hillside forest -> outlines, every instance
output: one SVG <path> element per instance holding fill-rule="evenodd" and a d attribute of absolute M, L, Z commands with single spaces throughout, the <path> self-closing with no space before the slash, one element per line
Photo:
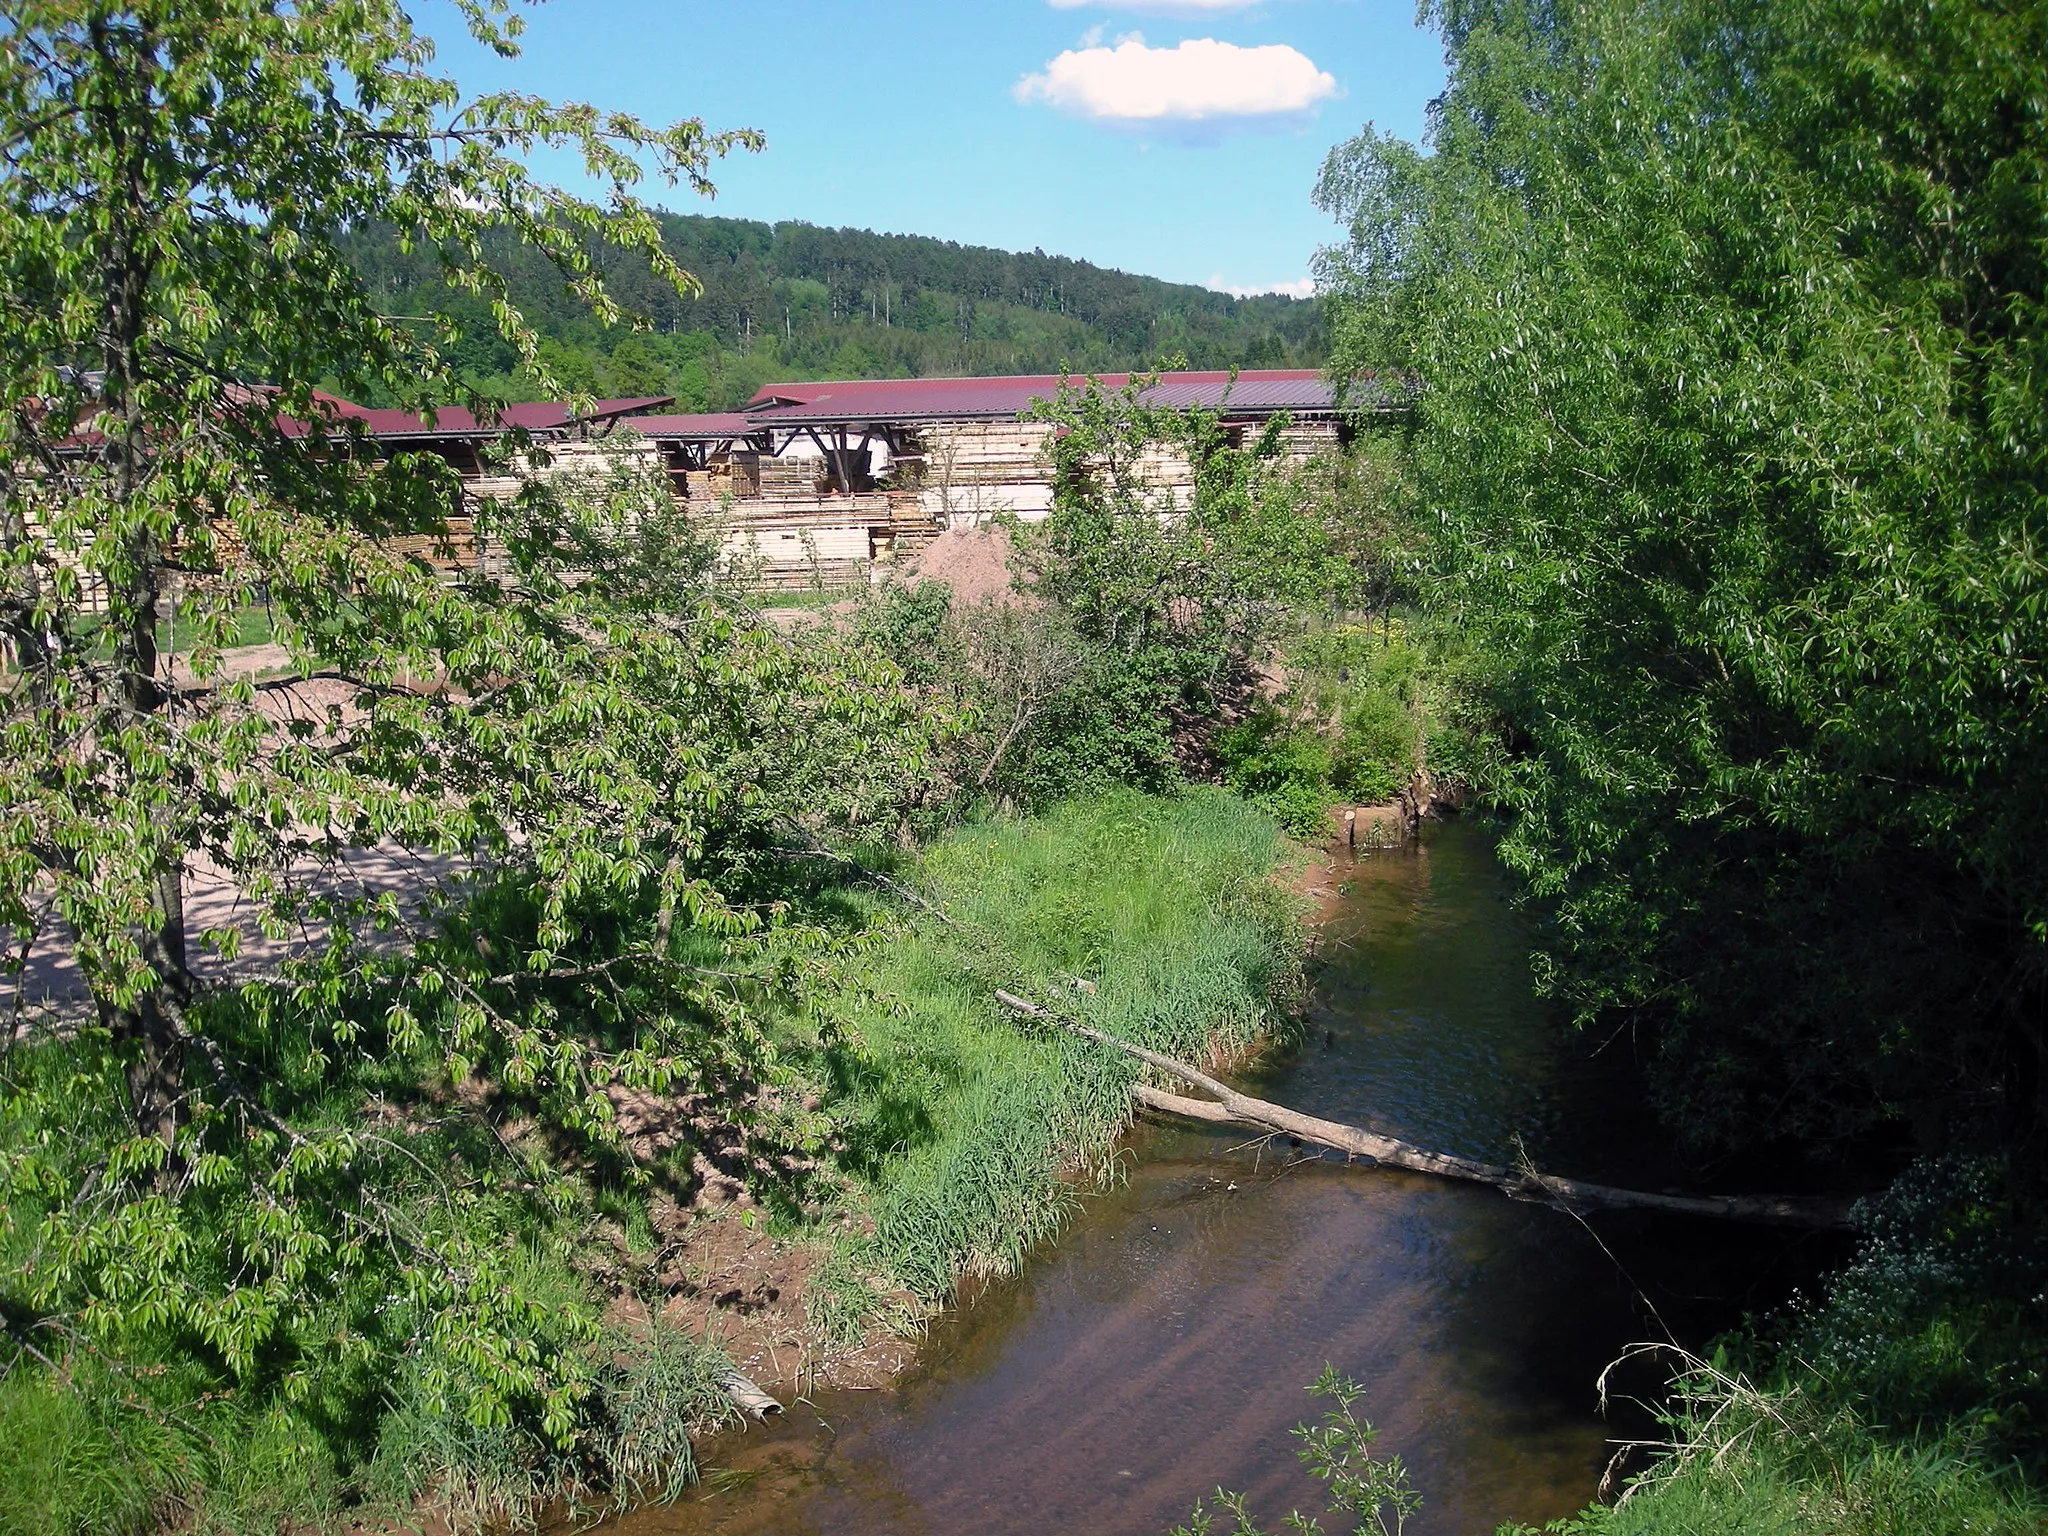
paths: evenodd
<path fill-rule="evenodd" d="M 729 410 L 775 380 L 1129 371 L 1175 356 L 1200 369 L 1318 367 L 1328 353 L 1318 305 L 1279 294 L 1238 298 L 1039 252 L 1014 253 L 920 237 L 656 211 L 664 251 L 702 287 L 679 294 L 641 255 L 595 248 L 590 255 L 609 292 L 644 328 L 605 326 L 567 286 L 551 260 L 507 231 L 486 232 L 483 245 L 512 302 L 536 333 L 553 386 L 608 397 L 674 395 L 681 411 Z M 543 385 L 498 330 L 485 299 L 450 288 L 434 251 L 402 249 L 391 225 L 373 222 L 352 230 L 336 242 L 387 314 L 443 314 L 456 328 L 445 351 L 463 378 L 507 400 L 542 398 Z"/>

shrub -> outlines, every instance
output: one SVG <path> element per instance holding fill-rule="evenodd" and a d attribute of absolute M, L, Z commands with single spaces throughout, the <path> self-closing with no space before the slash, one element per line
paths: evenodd
<path fill-rule="evenodd" d="M 1214 745 L 1226 785 L 1277 819 L 1291 833 L 1305 838 L 1320 832 L 1330 800 L 1333 764 L 1330 750 L 1313 732 L 1288 724 L 1277 712 L 1267 709 L 1219 733 Z"/>
<path fill-rule="evenodd" d="M 1339 795 L 1352 802 L 1363 803 L 1390 798 L 1409 778 L 1417 765 L 1418 730 L 1413 710 L 1395 694 L 1377 686 L 1356 693 L 1346 702 L 1332 779 Z"/>
<path fill-rule="evenodd" d="M 2041 1235 L 2017 1217 L 2002 1164 L 1985 1157 L 1952 1157 L 1916 1163 L 1881 1196 L 1861 1203 L 1853 1215 L 1864 1236 L 1854 1261 L 1830 1279 L 1823 1303 L 1801 1310 L 1784 1340 L 1782 1354 L 1811 1368 L 1830 1401 L 1856 1403 L 1871 1419 L 1919 1437 L 1958 1432 L 1995 1454 L 2021 1456 L 2048 1471 L 2048 1338 L 2043 1315 L 2048 1258 Z"/>

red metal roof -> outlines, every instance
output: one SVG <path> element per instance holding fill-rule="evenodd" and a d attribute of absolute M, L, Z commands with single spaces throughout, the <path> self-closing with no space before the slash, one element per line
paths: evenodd
<path fill-rule="evenodd" d="M 467 408 L 443 406 L 430 424 L 409 411 L 361 407 L 334 397 L 322 397 L 333 417 L 358 422 L 367 433 L 382 440 L 483 439 L 512 427 L 532 432 L 559 431 L 580 423 L 629 422 L 645 437 L 675 441 L 720 441 L 745 437 L 773 426 L 880 423 L 941 419 L 1016 419 L 1039 402 L 1056 397 L 1063 381 L 1057 374 L 988 377 L 789 382 L 766 386 L 740 412 L 652 415 L 652 409 L 672 403 L 672 396 L 602 400 L 579 419 L 557 402 L 512 404 L 503 409 L 496 425 L 482 425 Z M 1338 408 L 1329 382 L 1315 369 L 1184 372 L 1165 373 L 1145 394 L 1147 403 L 1172 407 L 1200 406 L 1234 418 L 1259 419 L 1283 410 L 1298 414 L 1329 414 Z M 1119 373 L 1095 376 L 1105 388 L 1123 389 L 1132 375 Z"/>
<path fill-rule="evenodd" d="M 646 438 L 679 441 L 720 441 L 745 437 L 759 430 L 745 413 L 732 413 L 636 415 L 619 423 Z"/>
<path fill-rule="evenodd" d="M 797 422 L 872 422 L 921 418 L 1014 418 L 1039 401 L 1056 397 L 1062 381 L 1058 374 L 964 378 L 777 383 L 762 389 L 749 404 L 745 413 L 758 427 Z M 1317 370 L 1245 370 L 1233 378 L 1226 370 L 1165 373 L 1144 397 L 1151 403 L 1180 406 L 1196 405 L 1256 415 L 1282 410 L 1324 412 L 1335 409 L 1334 393 Z M 1129 382 L 1130 374 L 1097 375 L 1104 387 L 1119 390 Z"/>
<path fill-rule="evenodd" d="M 531 432 L 559 430 L 578 423 L 600 423 L 630 416 L 673 402 L 673 397 L 637 397 L 596 401 L 590 411 L 575 416 L 567 404 L 559 402 L 510 403 L 499 411 L 495 425 L 484 425 L 468 408 L 449 406 L 435 408 L 429 422 L 416 413 L 400 409 L 366 408 L 332 396 L 322 396 L 334 419 L 358 422 L 366 433 L 379 439 L 489 438 L 511 427 Z"/>
<path fill-rule="evenodd" d="M 1274 370 L 1239 374 L 1234 383 L 1225 376 L 1222 380 L 1188 375 L 1166 375 L 1142 397 L 1148 405 L 1182 408 L 1196 406 L 1234 416 L 1241 414 L 1262 416 L 1285 410 L 1294 413 L 1328 413 L 1336 408 L 1334 392 L 1325 377 L 1313 371 Z"/>

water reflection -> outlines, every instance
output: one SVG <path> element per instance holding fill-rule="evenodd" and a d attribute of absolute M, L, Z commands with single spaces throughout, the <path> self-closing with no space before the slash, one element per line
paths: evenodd
<path fill-rule="evenodd" d="M 826 1393 L 777 1424 L 707 1446 L 706 1463 L 751 1477 L 621 1521 L 614 1536 L 674 1536 L 704 1532 L 1162 1532 L 1218 1481 L 1247 1492 L 1264 1519 L 1320 1506 L 1287 1432 L 1314 1408 L 1304 1388 L 1328 1361 L 1369 1386 L 1362 1406 L 1426 1494 L 1417 1536 L 1491 1531 L 1502 1520 L 1539 1522 L 1579 1508 L 1594 1492 L 1611 1430 L 1595 1413 L 1593 1377 L 1621 1344 L 1650 1332 L 1629 1279 L 1657 1291 L 1675 1256 L 1696 1292 L 1683 1308 L 1667 1293 L 1659 1308 L 1682 1332 L 1728 1321 L 1730 1285 L 1750 1283 L 1769 1259 L 1769 1245 L 1650 1223 L 1601 1229 L 1630 1277 L 1571 1219 L 1476 1188 L 1316 1160 L 1227 1133 L 1154 1129 L 1137 1136 L 1128 1186 L 1091 1201 L 1059 1245 L 939 1326 L 912 1373 L 886 1393 Z M 1305 1046 L 1260 1076 L 1258 1089 L 1301 1108 L 1472 1156 L 1509 1157 L 1516 1131 L 1534 1132 L 1546 1158 L 1615 1157 L 1592 1105 L 1576 1103 L 1553 1037 L 1530 993 L 1524 932 L 1503 901 L 1504 884 L 1483 828 L 1452 824 L 1410 852 L 1369 856 L 1349 872 L 1356 885 L 1332 924 Z"/>

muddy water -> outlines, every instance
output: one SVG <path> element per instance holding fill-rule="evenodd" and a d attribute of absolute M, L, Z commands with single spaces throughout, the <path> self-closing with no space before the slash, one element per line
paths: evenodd
<path fill-rule="evenodd" d="M 1415 1175 L 1355 1169 L 1235 1135 L 1154 1128 L 1132 1138 L 1125 1186 L 1092 1199 L 1058 1245 L 939 1325 L 910 1374 L 887 1392 L 822 1394 L 776 1423 L 706 1445 L 707 1486 L 677 1504 L 628 1516 L 612 1536 L 724 1533 L 1161 1533 L 1187 1516 L 1194 1499 L 1219 1482 L 1246 1492 L 1264 1519 L 1319 1506 L 1287 1431 L 1315 1409 L 1305 1387 L 1328 1361 L 1367 1385 L 1362 1411 L 1426 1497 L 1415 1536 L 1492 1532 L 1501 1521 L 1541 1522 L 1575 1510 L 1594 1495 L 1614 1437 L 1641 1425 L 1599 1415 L 1593 1381 L 1621 1345 L 1668 1330 L 1692 1342 L 1776 1297 L 1799 1258 L 1786 1240 L 1658 1218 L 1602 1219 L 1597 1234 L 1555 1212 Z M 1308 1039 L 1248 1086 L 1298 1107 L 1476 1157 L 1509 1158 L 1518 1132 L 1546 1165 L 1589 1175 L 1655 1177 L 1640 1165 L 1644 1128 L 1613 1115 L 1614 1084 L 1566 1062 L 1528 983 L 1527 946 L 1482 826 L 1452 823 L 1412 850 L 1361 858 L 1327 936 Z"/>

